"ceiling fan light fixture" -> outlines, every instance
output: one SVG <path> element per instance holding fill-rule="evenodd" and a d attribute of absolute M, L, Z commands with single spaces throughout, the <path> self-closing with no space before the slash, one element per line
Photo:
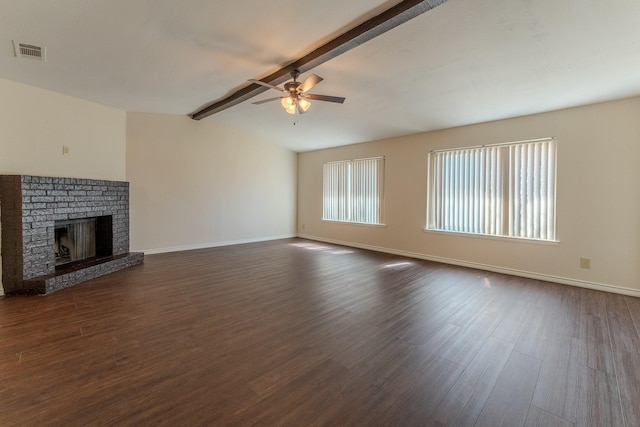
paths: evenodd
<path fill-rule="evenodd" d="M 310 102 L 303 98 L 300 98 L 298 101 L 300 107 L 305 113 L 310 107 Z"/>
<path fill-rule="evenodd" d="M 293 103 L 285 107 L 285 111 L 289 114 L 293 114 L 292 115 L 296 114 L 297 108 L 297 107 L 294 101 Z"/>
<path fill-rule="evenodd" d="M 310 107 L 310 102 L 303 98 L 300 98 L 294 95 L 292 95 L 285 97 L 281 98 L 281 104 L 285 109 L 286 112 L 290 114 L 295 114 L 298 112 L 298 108 L 304 112 L 306 112 Z"/>
<path fill-rule="evenodd" d="M 285 97 L 281 98 L 281 105 L 286 109 L 293 105 L 295 105 L 294 99 L 290 96 Z"/>

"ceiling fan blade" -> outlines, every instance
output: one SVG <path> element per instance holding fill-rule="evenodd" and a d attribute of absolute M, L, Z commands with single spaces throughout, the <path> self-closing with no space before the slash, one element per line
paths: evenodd
<path fill-rule="evenodd" d="M 264 103 L 271 102 L 276 100 L 280 100 L 284 97 L 272 97 L 274 98 L 270 98 L 258 101 L 251 103 L 254 105 L 259 105 Z"/>
<path fill-rule="evenodd" d="M 305 98 L 314 100 L 331 102 L 343 104 L 345 100 L 345 98 L 343 97 L 329 96 L 325 95 L 313 94 L 304 94 Z"/>
<path fill-rule="evenodd" d="M 274 85 L 258 80 L 254 79 L 249 79 L 250 82 L 257 84 L 273 89 L 283 92 L 287 92 L 284 89 Z"/>
<path fill-rule="evenodd" d="M 300 93 L 305 93 L 323 80 L 323 78 L 318 76 L 319 75 L 312 74 L 304 80 L 299 87 Z"/>

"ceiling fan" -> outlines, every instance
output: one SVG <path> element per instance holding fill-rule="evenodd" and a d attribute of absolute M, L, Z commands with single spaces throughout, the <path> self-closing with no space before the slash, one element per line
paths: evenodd
<path fill-rule="evenodd" d="M 302 82 L 298 82 L 297 79 L 300 74 L 298 70 L 293 70 L 291 74 L 293 81 L 285 83 L 283 88 L 255 79 L 250 79 L 249 81 L 284 93 L 285 95 L 278 97 L 271 98 L 251 103 L 257 105 L 273 101 L 280 100 L 287 113 L 292 114 L 303 114 L 310 108 L 310 104 L 309 100 L 314 100 L 338 103 L 342 104 L 345 100 L 345 97 L 340 97 L 307 93 L 307 92 L 324 79 L 314 74 L 312 74 Z"/>

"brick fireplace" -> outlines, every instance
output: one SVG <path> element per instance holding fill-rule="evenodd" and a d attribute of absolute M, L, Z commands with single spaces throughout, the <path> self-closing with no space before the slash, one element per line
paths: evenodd
<path fill-rule="evenodd" d="M 2 278 L 5 294 L 45 294 L 143 262 L 144 253 L 129 253 L 129 186 L 128 182 L 67 178 L 62 178 L 16 175 L 1 175 L 0 180 L 0 206 L 2 266 Z M 75 247 L 83 245 L 81 250 Z"/>

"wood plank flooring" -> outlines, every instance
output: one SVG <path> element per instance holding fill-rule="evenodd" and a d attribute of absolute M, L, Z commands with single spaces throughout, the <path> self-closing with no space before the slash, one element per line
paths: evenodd
<path fill-rule="evenodd" d="M 628 297 L 298 239 L 285 240 L 147 256 L 144 264 L 43 297 L 0 297 L 0 426 L 31 426 L 149 425 L 160 426 L 493 426 L 640 426 L 640 300 Z"/>

